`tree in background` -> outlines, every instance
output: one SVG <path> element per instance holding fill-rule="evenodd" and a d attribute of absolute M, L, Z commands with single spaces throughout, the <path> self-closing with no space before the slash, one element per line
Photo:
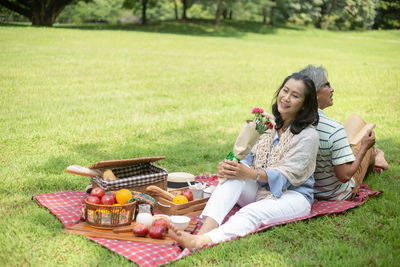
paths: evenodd
<path fill-rule="evenodd" d="M 379 0 L 344 0 L 345 4 L 343 9 L 339 8 L 336 10 L 336 14 L 337 18 L 335 21 L 335 26 L 339 29 L 352 29 L 350 30 L 359 29 L 371 29 L 374 24 L 374 20 L 376 15 L 376 8 Z M 337 2 L 340 3 L 340 1 Z"/>
<path fill-rule="evenodd" d="M 30 21 L 25 17 L 11 10 L 0 5 L 0 23 L 6 23 L 16 21 L 21 21 L 26 22 Z"/>
<path fill-rule="evenodd" d="M 236 20 L 249 21 L 261 21 L 265 24 L 276 25 L 284 25 L 288 23 L 296 25 L 307 25 L 311 23 L 317 28 L 341 30 L 345 29 L 400 28 L 400 0 L 0 0 L 0 7 L 3 7 L 0 16 L 3 22 L 10 19 L 19 20 L 23 16 L 30 20 L 33 25 L 52 26 L 58 16 L 58 22 L 103 22 L 114 23 L 119 22 L 123 23 L 128 21 L 134 24 L 138 21 L 137 17 L 141 17 L 141 23 L 146 25 L 149 19 L 159 21 L 173 19 L 177 20 L 180 16 L 184 20 L 191 18 L 215 20 L 216 25 L 220 24 L 222 19 L 233 19 L 233 13 Z M 6 9 L 13 13 L 5 12 Z M 129 10 L 134 10 L 131 15 Z M 15 14 L 20 14 L 18 18 Z"/>
<path fill-rule="evenodd" d="M 378 5 L 377 12 L 377 14 L 373 28 L 391 29 L 400 29 L 400 1 L 398 0 L 381 0 Z"/>
<path fill-rule="evenodd" d="M 171 0 L 171 3 L 172 1 L 174 5 L 174 9 L 175 19 L 177 20 L 179 19 L 178 14 L 178 5 L 177 0 Z"/>
<path fill-rule="evenodd" d="M 187 13 L 188 5 L 190 4 L 189 1 L 190 0 L 181 0 L 182 2 L 182 18 L 183 20 L 187 20 Z"/>
<path fill-rule="evenodd" d="M 305 0 L 304 3 L 307 8 L 303 8 L 307 14 L 311 15 L 315 27 L 320 29 L 325 28 L 323 29 L 328 29 L 332 19 L 339 11 L 344 9 L 346 5 L 346 0 Z"/>
<path fill-rule="evenodd" d="M 38 0 L 34 1 L 26 0 L 0 0 L 0 5 L 5 7 L 29 19 L 32 23 L 32 25 L 39 26 L 52 26 L 55 21 L 57 17 L 66 6 L 75 0 Z"/>
<path fill-rule="evenodd" d="M 220 23 L 222 12 L 223 4 L 223 0 L 217 0 L 217 6 L 216 17 L 215 22 L 216 20 L 216 25 L 219 25 Z"/>
<path fill-rule="evenodd" d="M 91 22 L 100 23 L 98 22 L 107 23 L 117 23 L 120 18 L 124 16 L 124 12 L 125 13 L 129 12 L 123 8 L 123 4 L 124 0 L 94 0 L 87 2 L 81 1 L 75 4 L 72 4 L 66 7 L 62 13 L 58 17 L 57 21 L 65 23 L 68 22 L 80 23 Z"/>
<path fill-rule="evenodd" d="M 271 0 L 272 4 L 270 10 L 269 18 L 270 22 L 269 24 L 271 25 L 284 24 L 291 18 L 293 21 L 296 13 L 297 14 L 301 12 L 301 0 Z"/>
<path fill-rule="evenodd" d="M 157 0 L 124 0 L 123 7 L 129 9 L 133 9 L 133 12 L 137 12 L 136 11 L 141 9 L 141 20 L 143 25 L 146 25 L 147 23 L 147 12 L 148 8 L 153 8 L 151 7 L 157 6 Z"/>

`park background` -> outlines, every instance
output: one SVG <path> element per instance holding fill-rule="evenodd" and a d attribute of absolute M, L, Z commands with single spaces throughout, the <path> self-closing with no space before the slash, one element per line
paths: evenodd
<path fill-rule="evenodd" d="M 218 24 L 216 17 L 217 1 L 192 1 L 186 19 L 182 19 L 182 2 L 178 0 L 179 19 L 174 18 L 174 1 L 158 1 L 170 9 L 163 18 L 158 15 L 164 8 L 149 4 L 147 25 L 142 25 L 140 5 L 117 9 L 136 21 L 119 21 L 121 17 L 80 15 L 79 7 L 101 11 L 100 5 L 111 1 L 74 1 L 59 14 L 52 27 L 34 27 L 29 20 L 8 9 L 0 9 L 8 18 L 0 26 L 0 178 L 0 266 L 108 265 L 129 266 L 133 263 L 82 236 L 62 234 L 63 224 L 46 209 L 40 208 L 32 199 L 32 195 L 69 190 L 83 190 L 90 182 L 89 178 L 65 173 L 65 167 L 74 164 L 89 166 L 101 160 L 154 156 L 167 156 L 157 164 L 172 172 L 181 171 L 197 174 L 215 173 L 218 161 L 230 151 L 244 120 L 251 119 L 251 108 L 262 105 L 269 112 L 274 94 L 285 77 L 309 64 L 323 65 L 329 70 L 329 80 L 334 89 L 334 105 L 326 110 L 327 115 L 343 123 L 354 111 L 368 122 L 376 123 L 377 146 L 384 151 L 391 168 L 381 174 L 371 174 L 364 180 L 372 189 L 385 191 L 361 206 L 338 215 L 321 217 L 277 227 L 234 241 L 212 247 L 172 263 L 179 266 L 228 265 L 321 266 L 396 266 L 400 260 L 399 180 L 400 162 L 400 35 L 396 18 L 389 26 L 375 26 L 381 3 L 396 3 L 391 1 L 375 1 L 373 23 L 351 23 L 362 11 L 341 25 L 339 9 L 331 14 L 331 21 L 324 31 L 328 15 L 303 17 L 295 10 L 290 14 L 269 16 L 264 23 L 261 6 L 243 7 L 242 17 L 237 15 L 241 1 L 225 1 Z M 231 20 L 228 15 L 230 6 L 225 3 L 236 3 Z M 365 0 L 352 3 L 371 3 Z M 285 1 L 292 4 L 305 2 Z"/>

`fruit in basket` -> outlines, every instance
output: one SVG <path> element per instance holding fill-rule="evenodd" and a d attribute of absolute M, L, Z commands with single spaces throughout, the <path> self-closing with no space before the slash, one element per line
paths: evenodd
<path fill-rule="evenodd" d="M 180 204 L 187 203 L 188 201 L 188 199 L 184 196 L 182 195 L 178 195 L 173 198 L 172 202 L 176 204 Z"/>
<path fill-rule="evenodd" d="M 158 226 L 156 225 L 163 227 L 165 230 L 166 232 L 168 228 L 167 223 L 167 221 L 165 219 L 159 218 L 158 219 L 154 220 L 152 224 L 152 226 Z"/>
<path fill-rule="evenodd" d="M 99 198 L 100 200 L 105 194 L 105 190 L 100 187 L 96 187 L 92 189 L 91 194 L 93 196 L 95 196 Z"/>
<path fill-rule="evenodd" d="M 101 199 L 100 203 L 104 205 L 112 205 L 116 202 L 114 202 L 114 198 L 111 194 L 108 194 L 104 195 Z"/>
<path fill-rule="evenodd" d="M 184 196 L 189 200 L 187 201 L 192 201 L 193 199 L 193 194 L 191 190 L 189 189 L 184 189 L 186 190 L 182 191 L 180 195 Z"/>
<path fill-rule="evenodd" d="M 130 190 L 126 189 L 120 189 L 116 194 L 116 199 L 118 204 L 124 204 L 128 203 L 131 198 L 132 198 L 132 194 Z"/>
<path fill-rule="evenodd" d="M 134 225 L 133 230 L 134 235 L 138 237 L 144 237 L 148 234 L 149 230 L 147 226 L 146 225 L 141 223 L 138 223 Z"/>
<path fill-rule="evenodd" d="M 100 204 L 100 199 L 96 196 L 90 196 L 85 200 L 88 202 L 94 204 Z"/>
<path fill-rule="evenodd" d="M 150 237 L 156 239 L 163 239 L 166 233 L 166 229 L 163 227 L 159 225 L 154 225 L 156 226 L 151 226 L 151 227 L 148 234 L 149 234 Z"/>
<path fill-rule="evenodd" d="M 114 200 L 114 203 L 117 203 L 116 196 L 116 195 L 117 194 L 113 193 L 111 194 Z"/>

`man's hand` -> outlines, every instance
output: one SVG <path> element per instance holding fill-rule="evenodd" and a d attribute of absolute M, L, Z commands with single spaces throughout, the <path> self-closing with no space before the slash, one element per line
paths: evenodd
<path fill-rule="evenodd" d="M 366 151 L 370 148 L 375 144 L 375 134 L 372 130 L 368 130 L 362 139 L 361 144 L 362 147 L 365 148 L 365 152 Z"/>
<path fill-rule="evenodd" d="M 375 135 L 373 131 L 372 130 L 368 130 L 362 139 L 360 148 L 358 151 L 354 150 L 355 161 L 348 163 L 343 164 L 334 166 L 334 169 L 336 176 L 340 182 L 344 183 L 348 181 L 353 177 L 360 165 L 369 148 L 371 148 L 375 143 Z"/>

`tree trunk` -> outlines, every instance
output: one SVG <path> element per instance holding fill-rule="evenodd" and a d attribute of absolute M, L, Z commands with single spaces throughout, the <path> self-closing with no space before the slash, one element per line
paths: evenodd
<path fill-rule="evenodd" d="M 148 0 L 142 0 L 142 25 L 146 25 L 147 23 L 147 19 L 146 15 L 147 7 Z"/>
<path fill-rule="evenodd" d="M 327 19 L 324 26 L 324 30 L 328 30 L 327 29 L 330 23 L 331 15 L 336 5 L 336 0 L 332 0 L 332 3 L 327 15 L 328 15 Z"/>
<path fill-rule="evenodd" d="M 269 11 L 269 25 L 273 26 L 274 24 L 274 18 L 275 8 L 276 7 L 272 6 Z M 276 3 L 276 0 L 272 0 L 271 2 Z"/>
<path fill-rule="evenodd" d="M 182 0 L 183 7 L 183 11 L 182 18 L 183 20 L 187 20 L 186 9 L 187 11 L 187 0 Z"/>
<path fill-rule="evenodd" d="M 227 15 L 228 13 L 227 9 L 223 9 L 222 14 L 223 18 L 226 19 L 227 19 Z"/>
<path fill-rule="evenodd" d="M 326 14 L 327 4 L 328 3 L 324 2 L 323 3 L 321 6 L 321 12 L 319 18 L 315 21 L 314 26 L 319 29 L 323 28 L 322 27 L 322 21 L 325 14 Z"/>
<path fill-rule="evenodd" d="M 269 25 L 272 26 L 274 26 L 274 17 L 273 19 L 275 9 L 272 7 L 270 13 Z"/>
<path fill-rule="evenodd" d="M 232 20 L 233 12 L 234 11 L 230 10 L 229 15 L 229 20 Z"/>
<path fill-rule="evenodd" d="M 266 24 L 267 22 L 267 17 L 268 11 L 266 7 L 264 7 L 263 10 L 263 23 Z"/>
<path fill-rule="evenodd" d="M 179 19 L 178 14 L 178 9 L 177 2 L 176 1 L 178 0 L 173 0 L 174 4 L 175 19 L 178 20 Z"/>
<path fill-rule="evenodd" d="M 44 2 L 42 1 L 38 2 L 34 2 L 33 4 L 32 11 L 32 15 L 31 22 L 32 20 L 32 25 L 45 26 L 53 26 L 51 25 L 55 22 L 52 19 L 51 14 L 48 14 L 48 12 L 46 12 L 46 7 Z"/>
<path fill-rule="evenodd" d="M 0 5 L 1 5 L 17 13 L 26 17 L 31 21 L 33 26 L 52 26 L 55 21 L 57 17 L 65 7 L 74 0 L 50 0 L 22 1 L 18 1 L 0 0 Z"/>
<path fill-rule="evenodd" d="M 216 15 L 216 24 L 219 25 L 220 23 L 221 16 L 222 10 L 222 6 L 223 0 L 218 0 Z"/>

